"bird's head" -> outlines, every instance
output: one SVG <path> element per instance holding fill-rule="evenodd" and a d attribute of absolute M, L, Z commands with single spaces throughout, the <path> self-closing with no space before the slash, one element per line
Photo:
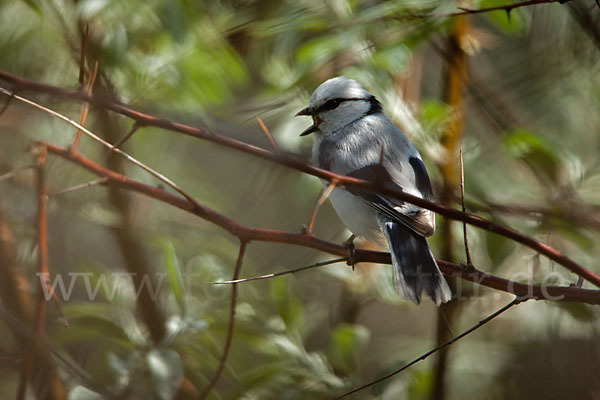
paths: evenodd
<path fill-rule="evenodd" d="M 379 113 L 382 111 L 380 102 L 372 95 L 361 87 L 356 81 L 342 77 L 335 77 L 321 84 L 312 94 L 309 107 L 306 108 L 297 113 L 296 116 L 311 116 L 313 119 L 313 125 L 300 134 L 303 136 L 318 131 L 324 135 L 330 134 L 366 115 Z"/>

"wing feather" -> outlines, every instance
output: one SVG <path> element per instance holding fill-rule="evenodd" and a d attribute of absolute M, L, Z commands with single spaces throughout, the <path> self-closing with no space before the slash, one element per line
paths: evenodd
<path fill-rule="evenodd" d="M 345 188 L 360 199 L 366 204 L 381 214 L 389 218 L 402 224 L 422 236 L 427 237 L 433 235 L 435 228 L 435 214 L 429 210 L 423 209 L 396 199 L 385 197 L 376 193 L 364 191 L 353 187 Z M 401 186 L 396 184 L 385 167 L 381 164 L 373 164 L 354 171 L 347 175 L 387 185 L 391 183 L 401 190 Z"/>

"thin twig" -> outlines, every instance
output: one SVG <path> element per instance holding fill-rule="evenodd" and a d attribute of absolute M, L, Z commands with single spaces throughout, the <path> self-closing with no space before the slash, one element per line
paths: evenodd
<path fill-rule="evenodd" d="M 81 88 L 83 88 L 84 81 L 85 77 L 85 59 L 87 51 L 87 40 L 89 36 L 89 24 L 86 23 L 85 30 L 82 30 L 81 38 L 80 43 L 80 49 L 79 70 L 79 74 L 78 81 Z"/>
<path fill-rule="evenodd" d="M 261 129 L 265 135 L 269 142 L 273 150 L 278 153 L 279 149 L 274 139 L 260 117 L 255 117 L 258 122 Z"/>
<path fill-rule="evenodd" d="M 460 183 L 461 197 L 461 201 L 462 211 L 466 212 L 465 204 L 464 177 L 464 170 L 462 144 L 462 139 L 460 142 L 459 156 L 460 160 L 460 170 L 461 178 Z M 466 258 L 467 265 L 472 266 L 472 261 L 469 248 L 467 230 L 467 225 L 463 220 L 463 229 L 464 243 Z"/>
<path fill-rule="evenodd" d="M 52 197 L 55 197 L 68 193 L 82 189 L 87 188 L 98 185 L 101 185 L 107 182 L 109 180 L 106 178 L 101 178 L 96 180 L 77 185 L 63 190 L 59 192 L 52 194 Z"/>
<path fill-rule="evenodd" d="M 48 263 L 47 213 L 47 203 L 48 199 L 45 181 L 45 166 L 47 154 L 47 149 L 43 146 L 38 146 L 33 150 L 36 152 L 37 180 L 37 227 L 38 261 L 38 271 L 41 276 L 48 277 L 49 272 Z M 43 287 L 44 283 L 40 283 L 35 318 L 34 327 L 36 338 L 32 340 L 25 356 L 19 382 L 16 398 L 18 400 L 24 399 L 26 393 L 28 380 L 31 372 L 36 345 L 37 338 L 41 336 L 42 331 L 45 318 L 46 306 Z"/>
<path fill-rule="evenodd" d="M 226 363 L 230 347 L 232 342 L 235 322 L 235 312 L 237 300 L 238 287 L 234 284 L 232 287 L 232 292 L 231 296 L 230 309 L 229 323 L 227 335 L 219 365 L 214 375 L 207 386 L 199 396 L 199 399 L 205 399 L 212 389 L 215 386 L 219 379 Z M 236 264 L 232 280 L 237 280 L 240 274 L 247 243 L 246 241 L 241 241 Z"/>
<path fill-rule="evenodd" d="M 44 143 L 49 152 L 61 157 L 74 163 L 101 177 L 106 177 L 109 184 L 145 195 L 188 212 L 222 228 L 241 240 L 250 241 L 259 241 L 292 244 L 318 250 L 342 257 L 347 257 L 348 251 L 346 247 L 320 239 L 311 234 L 305 233 L 294 233 L 269 229 L 256 228 L 244 225 L 201 204 L 194 204 L 159 187 L 145 184 L 108 169 L 84 157 L 57 146 L 48 143 Z M 600 304 L 600 291 L 573 287 L 531 285 L 508 280 L 481 271 L 472 266 L 468 268 L 442 260 L 437 260 L 438 265 L 444 274 L 464 279 L 474 283 L 520 296 L 538 300 L 583 302 L 590 304 Z M 356 250 L 355 258 L 357 263 L 362 262 L 385 264 L 391 264 L 391 258 L 389 253 L 366 250 Z"/>
<path fill-rule="evenodd" d="M 29 164 L 31 165 L 27 165 L 19 167 L 13 170 L 2 175 L 0 175 L 0 181 L 1 181 L 12 178 L 13 177 L 24 171 L 38 167 L 34 164 Z"/>
<path fill-rule="evenodd" d="M 136 122 L 136 120 L 130 129 L 114 146 L 116 148 L 121 148 L 122 145 L 133 136 L 133 134 L 142 126 Z"/>
<path fill-rule="evenodd" d="M 392 17 L 392 19 L 402 20 L 411 19 L 443 18 L 454 17 L 464 15 L 468 15 L 498 11 L 504 11 L 509 15 L 512 10 L 518 8 L 541 4 L 554 3 L 565 3 L 573 0 L 529 0 L 516 3 L 510 3 L 505 5 L 488 7 L 477 9 L 473 9 L 462 7 L 456 7 L 461 11 L 446 13 L 415 14 L 400 15 Z"/>
<path fill-rule="evenodd" d="M 96 61 L 93 69 L 88 80 L 86 91 L 87 95 L 91 95 L 96 78 L 98 69 L 98 61 Z M 89 109 L 89 103 L 85 103 L 83 107 L 80 112 L 79 125 L 84 126 L 88 115 Z M 76 151 L 81 137 L 82 131 L 77 127 L 75 137 L 71 146 L 71 151 Z"/>
<path fill-rule="evenodd" d="M 340 399 L 377 384 L 394 376 L 407 369 L 413 365 L 427 358 L 442 349 L 451 345 L 484 325 L 497 317 L 514 306 L 527 300 L 517 297 L 515 299 L 495 312 L 479 322 L 474 326 L 455 337 L 431 350 L 398 369 L 384 376 L 350 391 L 335 398 L 335 400 Z"/>
<path fill-rule="evenodd" d="M 333 190 L 337 185 L 335 181 L 332 181 L 327 188 L 321 194 L 314 206 L 309 222 L 308 226 L 306 228 L 306 232 L 312 232 L 316 218 L 318 210 L 327 199 L 330 195 Z"/>
<path fill-rule="evenodd" d="M 187 193 L 167 177 L 147 166 L 125 152 L 117 148 L 79 124 L 67 117 L 57 112 L 23 97 L 13 94 L 16 99 L 30 105 L 66 122 L 71 125 L 79 129 L 88 136 L 120 155 L 132 163 L 138 166 L 168 185 L 177 191 L 189 201 L 194 204 L 197 204 L 196 200 Z M 10 91 L 0 87 L 0 92 L 9 95 L 13 95 Z"/>
<path fill-rule="evenodd" d="M 342 258 L 338 258 L 322 262 L 315 263 L 310 265 L 297 268 L 290 270 L 258 276 L 246 278 L 227 281 L 223 281 L 211 282 L 211 284 L 234 284 L 257 280 L 268 279 L 298 272 L 319 267 L 333 264 L 346 261 L 349 258 L 345 257 L 340 257 Z"/>

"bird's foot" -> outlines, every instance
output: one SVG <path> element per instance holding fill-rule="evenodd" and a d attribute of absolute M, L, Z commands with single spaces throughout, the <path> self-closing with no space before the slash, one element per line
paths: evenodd
<path fill-rule="evenodd" d="M 347 265 L 351 266 L 353 271 L 356 264 L 356 248 L 353 242 L 354 242 L 355 236 L 353 233 L 347 240 L 342 243 L 346 247 L 348 255 L 347 261 Z"/>
<path fill-rule="evenodd" d="M 570 287 L 574 287 L 581 288 L 583 284 L 584 280 L 583 277 L 579 276 L 578 281 L 569 285 Z"/>

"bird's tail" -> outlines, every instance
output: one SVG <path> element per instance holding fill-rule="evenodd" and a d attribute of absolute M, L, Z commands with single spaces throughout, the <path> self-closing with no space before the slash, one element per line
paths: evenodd
<path fill-rule="evenodd" d="M 441 273 L 424 237 L 423 237 L 399 223 L 386 218 L 382 218 L 382 227 L 389 245 L 392 259 L 394 284 L 396 291 L 404 298 L 419 304 L 423 289 L 438 306 L 451 299 L 451 291 L 445 279 Z"/>

